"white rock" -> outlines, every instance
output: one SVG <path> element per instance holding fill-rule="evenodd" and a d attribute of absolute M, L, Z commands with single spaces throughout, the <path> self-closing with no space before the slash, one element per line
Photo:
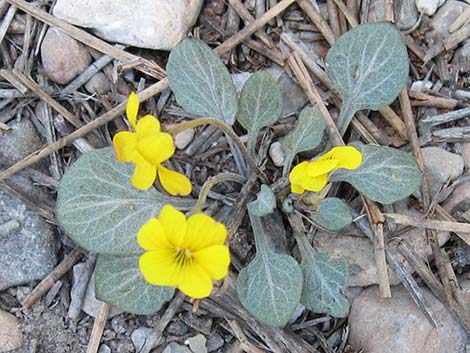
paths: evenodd
<path fill-rule="evenodd" d="M 123 0 L 83 0 L 79 1 L 73 0 L 58 0 L 52 12 L 55 16 L 73 24 L 90 29 L 97 35 L 104 39 L 133 46 L 161 50 L 170 50 L 185 37 L 199 15 L 203 0 L 137 0 L 133 1 Z"/>
<path fill-rule="evenodd" d="M 439 0 L 416 0 L 416 7 L 418 11 L 418 12 L 423 13 L 426 15 L 431 16 L 436 12 L 439 5 Z"/>
<path fill-rule="evenodd" d="M 275 166 L 280 167 L 282 167 L 284 163 L 285 157 L 285 153 L 280 142 L 276 141 L 277 142 L 272 143 L 269 149 L 269 155 L 271 158 Z"/>
<path fill-rule="evenodd" d="M 450 314 L 442 303 L 432 295 L 430 291 L 425 288 L 421 288 L 421 292 L 436 318 L 440 326 L 436 329 L 431 325 L 406 290 L 401 286 L 392 288 L 392 298 L 381 299 L 377 285 L 365 290 L 353 301 L 349 318 L 350 328 L 349 343 L 354 351 L 362 350 L 369 353 L 464 353 L 466 340 L 465 333 L 458 323 Z"/>
<path fill-rule="evenodd" d="M 7 352 L 15 350 L 21 348 L 23 344 L 23 338 L 21 332 L 19 328 L 19 323 L 17 318 L 11 314 L 7 312 L 0 310 L 0 352 Z"/>
<path fill-rule="evenodd" d="M 92 59 L 87 49 L 74 39 L 66 34 L 55 28 L 51 27 L 48 30 L 41 45 L 41 58 L 45 74 L 53 81 L 59 84 L 67 84 L 73 79 L 87 68 L 91 64 Z"/>
<path fill-rule="evenodd" d="M 420 80 L 418 81 L 414 81 L 411 86 L 410 90 L 422 93 L 423 92 L 426 90 L 430 90 L 432 87 L 433 83 L 430 81 L 424 81 Z"/>
<path fill-rule="evenodd" d="M 439 9 L 433 17 L 431 22 L 432 30 L 427 32 L 426 32 L 425 36 L 429 44 L 436 44 L 440 42 L 445 38 L 451 35 L 448 29 L 449 27 L 456 19 L 469 5 L 464 2 L 459 1 L 455 0 L 447 0 L 443 6 L 439 8 Z"/>
<path fill-rule="evenodd" d="M 175 136 L 174 143 L 176 147 L 177 148 L 181 150 L 182 150 L 187 147 L 189 143 L 193 140 L 195 133 L 195 129 L 193 128 L 189 128 L 179 133 Z"/>
<path fill-rule="evenodd" d="M 193 353 L 187 347 L 180 345 L 175 342 L 171 342 L 163 351 L 162 353 Z"/>

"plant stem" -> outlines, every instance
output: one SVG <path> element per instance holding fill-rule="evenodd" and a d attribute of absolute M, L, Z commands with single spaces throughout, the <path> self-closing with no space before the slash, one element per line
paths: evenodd
<path fill-rule="evenodd" d="M 209 178 L 203 185 L 199 193 L 198 199 L 192 209 L 188 212 L 187 217 L 195 214 L 201 212 L 206 202 L 209 193 L 212 187 L 219 183 L 226 181 L 234 181 L 243 184 L 246 180 L 246 178 L 238 174 L 228 172 L 222 173 L 215 176 Z"/>
<path fill-rule="evenodd" d="M 204 117 L 192 120 L 183 122 L 178 124 L 168 126 L 166 131 L 174 135 L 178 133 L 187 129 L 199 126 L 208 124 L 213 125 L 225 132 L 236 144 L 239 148 L 244 158 L 252 170 L 264 181 L 267 179 L 263 173 L 258 167 L 245 146 L 238 136 L 229 125 L 218 119 L 210 117 Z"/>

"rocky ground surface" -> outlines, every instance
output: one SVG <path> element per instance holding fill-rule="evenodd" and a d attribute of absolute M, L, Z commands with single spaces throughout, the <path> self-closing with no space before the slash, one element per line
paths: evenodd
<path fill-rule="evenodd" d="M 95 119 L 126 99 L 129 93 L 143 88 L 163 77 L 169 50 L 189 32 L 213 46 L 220 44 L 275 5 L 278 1 L 237 0 L 117 1 L 39 0 L 32 9 L 25 1 L 0 1 L 0 170 L 4 170 L 77 129 L 69 122 L 77 119 L 81 126 Z M 94 256 L 76 250 L 76 245 L 63 234 L 56 223 L 54 212 L 58 183 L 65 170 L 86 150 L 111 145 L 111 135 L 125 125 L 121 116 L 112 123 L 74 141 L 72 145 L 58 150 L 0 183 L 0 352 L 30 353 L 53 352 L 86 352 L 100 303 L 96 300 L 93 282 Z M 437 273 L 428 238 L 422 228 L 400 226 L 388 221 L 389 248 L 421 287 L 418 291 L 434 316 L 430 318 L 417 305 L 391 268 L 392 299 L 380 298 L 373 244 L 354 225 L 337 234 L 318 230 L 313 239 L 315 249 L 348 258 L 351 274 L 347 295 L 352 305 L 349 318 L 342 320 L 312 313 L 300 306 L 285 332 L 307 341 L 312 352 L 423 353 L 468 353 L 470 348 L 468 336 L 457 317 L 427 287 L 423 274 L 398 252 L 402 240 Z M 461 222 L 470 222 L 470 4 L 455 0 L 394 0 L 393 7 L 395 23 L 404 35 L 409 51 L 411 67 L 408 83 L 433 202 Z M 386 18 L 386 1 L 304 1 L 293 5 L 223 57 L 239 91 L 251 72 L 267 67 L 280 86 L 284 101 L 284 118 L 273 129 L 268 141 L 267 172 L 279 176 L 285 156 L 278 139 L 294 127 L 294 116 L 309 100 L 285 65 L 287 47 L 279 42 L 282 33 L 294 36 L 307 54 L 322 66 L 329 47 L 318 27 L 322 16 L 336 35 L 348 29 L 345 17 L 334 3 L 345 4 L 359 22 L 381 21 Z M 211 302 L 194 314 L 192 303 L 186 301 L 163 330 L 163 340 L 152 352 L 176 353 L 237 352 L 269 352 L 263 327 L 249 324 L 244 314 L 237 313 L 241 327 L 232 321 L 234 313 L 224 311 Z M 221 133 L 209 127 L 180 133 L 175 140 L 179 164 L 195 163 L 192 181 L 201 186 L 209 175 L 225 170 L 230 155 Z M 98 348 L 100 353 L 139 352 L 156 329 L 165 310 L 149 316 L 137 316 L 112 308 Z M 446 254 L 453 284 L 459 288 L 459 304 L 470 313 L 470 237 L 443 230 L 438 233 L 439 244 Z M 370 112 L 365 128 L 380 144 L 410 151 L 410 146 L 398 129 L 391 126 L 376 112 Z M 161 117 L 164 122 L 175 122 L 186 116 L 168 90 L 148 100 L 143 109 Z M 242 226 L 230 243 L 236 269 L 250 261 L 255 253 L 250 228 Z M 63 261 L 68 261 L 70 270 L 58 278 L 52 278 L 43 296 L 35 297 L 31 291 Z M 415 198 L 393 204 L 393 213 L 423 217 Z M 462 113 L 458 119 L 428 124 L 418 122 L 453 110 Z M 56 26 L 63 21 L 77 27 L 63 31 Z M 325 87 L 321 87 L 324 100 L 332 95 Z M 392 107 L 400 116 L 400 106 L 397 101 Z M 339 112 L 331 107 L 333 117 Z"/>

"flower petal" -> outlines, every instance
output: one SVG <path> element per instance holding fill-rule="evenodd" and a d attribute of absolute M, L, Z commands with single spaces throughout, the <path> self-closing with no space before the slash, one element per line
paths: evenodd
<path fill-rule="evenodd" d="M 150 188 L 155 180 L 156 176 L 156 166 L 152 164 L 147 161 L 137 153 L 134 160 L 135 165 L 136 165 L 134 173 L 131 178 L 131 184 L 138 189 L 143 190 Z"/>
<path fill-rule="evenodd" d="M 191 297 L 197 299 L 204 298 L 210 295 L 212 291 L 213 286 L 212 281 L 209 274 L 198 263 L 194 262 L 185 266 L 184 266 L 180 274 L 180 277 L 178 283 L 178 287 L 182 292 Z"/>
<path fill-rule="evenodd" d="M 318 176 L 312 177 L 308 177 L 301 182 L 302 187 L 308 190 L 313 192 L 317 192 L 321 190 L 326 186 L 328 180 L 328 176 L 327 174 L 323 174 Z"/>
<path fill-rule="evenodd" d="M 292 193 L 301 194 L 305 191 L 305 187 L 304 189 L 301 185 L 297 184 L 291 184 L 291 191 Z"/>
<path fill-rule="evenodd" d="M 181 268 L 175 260 L 174 250 L 169 249 L 160 249 L 162 250 L 145 252 L 139 259 L 139 268 L 145 279 L 150 284 L 162 286 L 177 286 L 177 284 L 181 274 Z"/>
<path fill-rule="evenodd" d="M 140 228 L 137 235 L 137 240 L 139 244 L 143 249 L 148 250 L 157 250 L 165 248 L 171 248 L 171 244 L 168 242 L 165 231 L 159 220 L 152 218 Z"/>
<path fill-rule="evenodd" d="M 307 174 L 312 177 L 320 176 L 320 175 L 329 173 L 337 167 L 338 163 L 338 161 L 334 159 L 323 159 L 323 155 L 320 159 L 313 161 L 309 162 L 309 164 Z"/>
<path fill-rule="evenodd" d="M 139 139 L 146 136 L 159 134 L 160 132 L 160 124 L 159 120 L 155 117 L 151 115 L 146 115 L 140 119 L 139 120 L 136 125 L 135 129 L 136 129 L 137 136 Z"/>
<path fill-rule="evenodd" d="M 119 131 L 113 138 L 113 143 L 117 158 L 118 162 L 129 162 L 133 160 L 136 153 L 136 134 L 132 132 L 126 131 Z"/>
<path fill-rule="evenodd" d="M 212 244 L 213 245 L 222 245 L 224 244 L 227 237 L 227 231 L 225 225 L 219 222 L 215 222 L 214 233 L 214 238 Z"/>
<path fill-rule="evenodd" d="M 196 252 L 192 253 L 193 258 L 199 265 L 203 267 L 206 272 L 210 275 L 212 279 L 216 280 L 220 280 L 228 274 L 228 270 L 230 263 L 230 255 L 228 247 L 224 245 L 216 245 L 208 247 Z"/>
<path fill-rule="evenodd" d="M 136 122 L 139 106 L 139 101 L 138 97 L 135 92 L 131 92 L 129 96 L 128 101 L 126 107 L 126 115 L 131 125 L 135 128 L 136 128 Z"/>
<path fill-rule="evenodd" d="M 186 176 L 175 171 L 169 169 L 159 164 L 158 169 L 158 174 L 160 182 L 164 188 L 169 194 L 174 196 L 177 195 L 185 196 L 191 193 L 192 187 L 190 180 Z"/>
<path fill-rule="evenodd" d="M 311 162 L 304 161 L 294 167 L 291 171 L 289 175 L 289 180 L 291 184 L 295 184 L 299 185 L 301 180 L 303 180 L 308 173 L 309 163 Z"/>
<path fill-rule="evenodd" d="M 203 213 L 198 213 L 189 217 L 187 221 L 188 226 L 186 235 L 185 242 L 192 252 L 198 251 L 212 245 L 215 245 L 218 239 L 216 237 L 216 223 L 214 219 L 207 215 Z M 217 231 L 221 231 L 218 228 Z"/>
<path fill-rule="evenodd" d="M 153 164 L 156 165 L 160 164 L 171 157 L 174 153 L 175 149 L 172 136 L 167 133 L 159 133 L 155 134 L 151 134 L 138 138 L 136 147 L 139 153 L 147 160 Z"/>
<path fill-rule="evenodd" d="M 183 248 L 183 240 L 184 240 L 187 228 L 187 223 L 185 215 L 180 211 L 176 210 L 173 206 L 169 205 L 165 205 L 161 210 L 158 219 L 163 227 L 165 231 L 168 241 L 176 248 Z"/>
<path fill-rule="evenodd" d="M 362 155 L 360 151 L 352 146 L 339 146 L 334 148 L 326 154 L 331 154 L 333 159 L 337 161 L 337 165 L 334 169 L 343 168 L 351 170 L 358 168 L 362 162 Z"/>

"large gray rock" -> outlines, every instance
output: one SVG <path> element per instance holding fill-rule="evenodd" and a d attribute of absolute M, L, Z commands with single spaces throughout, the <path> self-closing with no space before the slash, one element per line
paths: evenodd
<path fill-rule="evenodd" d="M 452 65 L 462 73 L 469 73 L 470 71 L 470 40 L 467 40 L 464 44 L 463 46 L 456 50 L 452 61 Z"/>
<path fill-rule="evenodd" d="M 27 283 L 31 281 L 41 279 L 48 274 L 54 267 L 57 262 L 56 250 L 56 242 L 53 230 L 51 226 L 43 220 L 40 216 L 28 209 L 26 205 L 1 191 L 0 192 L 0 228 L 4 228 L 0 233 L 0 291 L 12 286 Z"/>
<path fill-rule="evenodd" d="M 97 35 L 104 39 L 138 47 L 163 50 L 170 50 L 185 37 L 190 29 L 194 24 L 199 14 L 203 0 L 137 0 L 133 1 L 123 0 L 84 0 L 80 1 L 72 0 L 58 0 L 53 11 L 54 15 L 73 24 L 90 29 Z"/>
<path fill-rule="evenodd" d="M 378 287 L 374 286 L 365 290 L 353 301 L 349 317 L 350 330 L 349 343 L 355 351 L 362 349 L 368 353 L 465 353 L 466 336 L 464 331 L 450 314 L 442 303 L 432 295 L 430 291 L 425 288 L 421 288 L 424 297 L 434 314 L 440 327 L 436 329 L 429 323 L 425 316 L 416 305 L 406 290 L 401 286 L 392 288 L 392 298 L 381 299 Z"/>
<path fill-rule="evenodd" d="M 0 164 L 10 165 L 19 161 L 33 152 L 41 148 L 42 144 L 36 130 L 30 120 L 26 119 L 22 119 L 21 121 L 14 121 L 8 125 L 13 129 L 9 131 L 0 130 Z"/>
<path fill-rule="evenodd" d="M 429 44 L 436 44 L 440 42 L 445 38 L 451 35 L 448 29 L 449 27 L 462 12 L 469 6 L 463 2 L 455 0 L 448 0 L 443 6 L 439 8 L 435 15 L 433 17 L 431 24 L 432 30 L 425 33 L 425 35 L 427 40 Z"/>
<path fill-rule="evenodd" d="M 441 148 L 435 147 L 424 147 L 422 151 L 426 170 L 429 181 L 431 194 L 434 195 L 447 183 L 456 179 L 463 173 L 464 165 L 463 158 L 459 155 L 451 153 Z"/>
<path fill-rule="evenodd" d="M 346 258 L 349 264 L 350 276 L 348 284 L 350 286 L 364 287 L 379 283 L 375 261 L 373 244 L 368 238 L 355 236 L 344 234 L 330 233 L 322 231 L 318 231 L 313 240 L 313 245 L 315 250 Z M 410 249 L 422 257 L 426 257 L 432 254 L 432 251 L 426 237 L 425 230 L 417 228 L 410 228 L 401 234 L 400 238 L 404 240 L 409 245 Z M 412 272 L 412 268 L 398 252 L 396 249 L 396 243 L 389 244 L 389 250 L 408 272 Z M 439 245 L 442 246 L 446 243 L 450 236 L 448 232 L 438 232 Z M 415 217 L 422 217 L 420 213 L 411 209 L 400 210 L 399 213 Z M 400 283 L 400 279 L 389 269 L 389 280 L 392 285 L 396 285 Z"/>
<path fill-rule="evenodd" d="M 41 58 L 45 74 L 54 82 L 64 85 L 68 83 L 87 68 L 90 64 L 92 59 L 87 49 L 74 39 L 66 34 L 55 28 L 52 27 L 48 29 L 41 46 Z"/>

